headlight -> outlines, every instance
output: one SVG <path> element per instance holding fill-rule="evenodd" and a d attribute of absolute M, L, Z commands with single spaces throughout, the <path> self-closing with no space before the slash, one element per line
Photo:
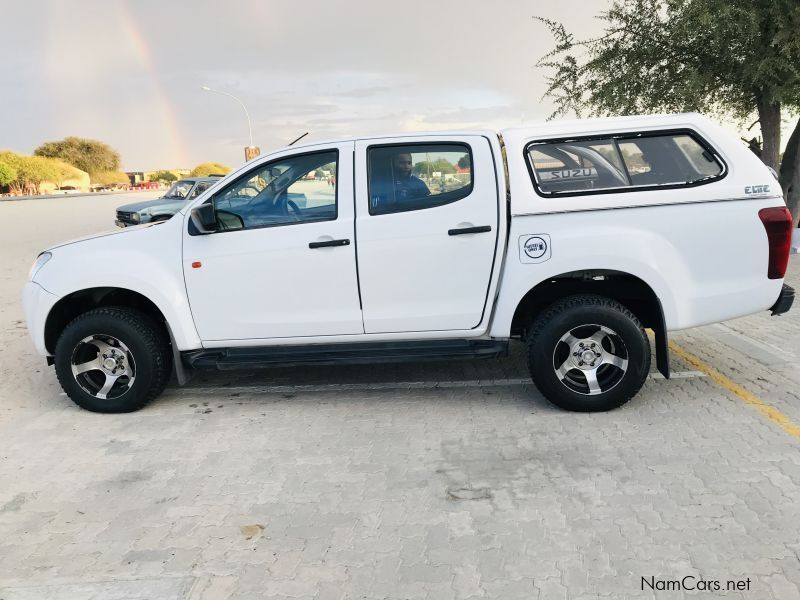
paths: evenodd
<path fill-rule="evenodd" d="M 135 212 L 131 214 L 131 219 L 132 221 L 137 223 L 140 222 L 140 214 Z"/>
<path fill-rule="evenodd" d="M 29 272 L 28 280 L 31 281 L 46 263 L 52 258 L 52 254 L 49 252 L 43 252 L 38 255 Z"/>

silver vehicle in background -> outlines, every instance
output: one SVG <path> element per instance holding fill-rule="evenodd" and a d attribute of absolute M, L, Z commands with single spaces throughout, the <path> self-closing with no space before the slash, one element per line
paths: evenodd
<path fill-rule="evenodd" d="M 221 174 L 212 176 L 188 178 L 177 181 L 170 188 L 165 195 L 157 199 L 137 202 L 124 205 L 119 207 L 116 212 L 115 224 L 120 227 L 126 227 L 145 223 L 163 221 L 169 219 L 183 207 L 186 201 L 195 198 L 215 183 L 220 180 Z"/>

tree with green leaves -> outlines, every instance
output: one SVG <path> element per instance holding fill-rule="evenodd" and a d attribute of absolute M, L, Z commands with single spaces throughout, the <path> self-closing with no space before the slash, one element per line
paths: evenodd
<path fill-rule="evenodd" d="M 537 66 L 549 69 L 546 96 L 554 100 L 556 107 L 553 117 L 574 112 L 579 117 L 586 113 L 623 115 L 655 111 L 676 112 L 691 111 L 710 112 L 722 117 L 732 117 L 742 122 L 757 119 L 763 139 L 760 152 L 763 161 L 780 172 L 780 181 L 793 217 L 797 220 L 800 206 L 800 57 L 800 3 L 796 0 L 752 0 L 737 2 L 726 0 L 615 0 L 610 9 L 599 16 L 604 25 L 603 33 L 591 39 L 578 39 L 557 21 L 534 17 L 547 26 L 555 40 L 555 48 L 539 60 Z M 781 143 L 781 120 L 787 113 L 797 119 L 781 162 L 779 158 Z"/>
<path fill-rule="evenodd" d="M 119 171 L 121 160 L 119 153 L 103 142 L 79 137 L 68 137 L 59 141 L 45 143 L 38 147 L 33 153 L 38 156 L 61 159 L 71 165 L 88 173 L 92 177 L 101 172 Z"/>
<path fill-rule="evenodd" d="M 41 183 L 48 181 L 56 183 L 63 181 L 62 177 L 65 173 L 61 163 L 42 157 L 21 155 L 7 151 L 0 153 L 0 160 L 14 169 L 17 175 L 14 181 L 9 184 L 12 193 L 21 194 L 39 193 Z"/>
<path fill-rule="evenodd" d="M 0 161 L 9 166 L 15 174 L 15 178 L 8 183 L 11 193 L 16 195 L 30 192 L 27 179 L 27 175 L 31 168 L 26 159 L 31 157 L 23 156 L 10 151 L 2 151 L 0 154 Z"/>
<path fill-rule="evenodd" d="M 17 176 L 17 171 L 10 165 L 5 162 L 0 161 L 0 188 L 3 188 L 9 185 L 16 180 Z"/>
<path fill-rule="evenodd" d="M 225 175 L 231 171 L 230 167 L 218 163 L 208 162 L 206 163 L 202 163 L 198 165 L 191 171 L 190 176 L 195 177 L 206 177 L 210 175 L 217 174 Z"/>
<path fill-rule="evenodd" d="M 24 157 L 25 167 L 24 171 L 27 183 L 32 187 L 35 193 L 41 193 L 40 187 L 43 182 L 48 181 L 58 184 L 65 179 L 66 172 L 63 168 L 63 163 L 39 156 L 32 156 L 30 157 Z"/>
<path fill-rule="evenodd" d="M 49 182 L 58 186 L 63 185 L 63 181 L 81 179 L 85 174 L 68 164 L 60 160 L 37 156 L 30 156 L 22 155 L 9 151 L 1 151 L 0 156 L 0 162 L 8 166 L 13 172 L 14 176 L 12 180 L 6 184 L 14 194 L 29 194 L 40 193 L 40 187 L 42 183 Z"/>
<path fill-rule="evenodd" d="M 462 169 L 466 169 L 471 167 L 471 161 L 470 156 L 469 154 L 465 154 L 458 160 L 457 165 L 458 167 Z"/>
<path fill-rule="evenodd" d="M 428 175 L 437 172 L 450 174 L 456 172 L 455 166 L 447 160 L 443 158 L 430 161 L 420 161 L 413 166 L 413 173 L 416 175 Z"/>

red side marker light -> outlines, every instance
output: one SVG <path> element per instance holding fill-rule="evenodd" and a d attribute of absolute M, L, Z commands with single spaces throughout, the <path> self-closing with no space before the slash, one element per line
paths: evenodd
<path fill-rule="evenodd" d="M 198 269 L 197 268 L 202 268 L 202 263 L 199 261 L 195 261 L 191 263 L 192 268 Z"/>

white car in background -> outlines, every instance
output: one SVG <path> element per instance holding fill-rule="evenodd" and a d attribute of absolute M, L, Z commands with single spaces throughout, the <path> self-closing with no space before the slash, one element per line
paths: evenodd
<path fill-rule="evenodd" d="M 62 186 L 54 189 L 50 194 L 56 195 L 63 194 L 75 194 L 84 193 L 82 190 L 74 186 Z"/>

